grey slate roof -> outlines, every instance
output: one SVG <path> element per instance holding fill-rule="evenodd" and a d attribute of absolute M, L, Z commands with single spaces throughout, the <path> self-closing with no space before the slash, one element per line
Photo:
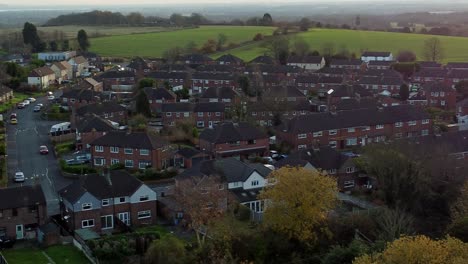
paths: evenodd
<path fill-rule="evenodd" d="M 298 89 L 294 86 L 285 86 L 287 87 L 281 86 L 274 86 L 269 89 L 264 93 L 263 97 L 266 98 L 278 98 L 283 99 L 296 97 L 294 98 L 306 98 L 306 96 Z"/>
<path fill-rule="evenodd" d="M 257 139 L 268 138 L 268 135 L 247 123 L 239 123 L 237 126 L 230 122 L 222 123 L 217 125 L 213 128 L 205 129 L 200 135 L 200 139 L 202 139 L 212 143 L 223 143 L 239 141 L 245 141 Z"/>
<path fill-rule="evenodd" d="M 274 58 L 269 56 L 263 55 L 261 55 L 253 59 L 250 63 L 267 64 L 276 64 L 276 62 Z"/>
<path fill-rule="evenodd" d="M 161 87 L 162 88 L 157 88 L 148 87 L 144 88 L 144 91 L 147 96 L 148 100 L 174 100 L 176 99 L 176 95 L 171 91 Z"/>
<path fill-rule="evenodd" d="M 101 117 L 95 115 L 93 116 L 85 117 L 85 118 L 81 120 L 77 120 L 77 130 L 81 133 L 86 133 L 94 131 L 99 132 L 107 132 L 112 131 L 117 129 L 107 120 L 101 118 Z"/>
<path fill-rule="evenodd" d="M 404 122 L 418 120 L 430 119 L 430 115 L 417 107 L 409 105 L 400 105 L 396 106 L 386 107 L 380 110 L 376 109 L 361 109 L 346 111 L 340 111 L 335 114 L 325 113 L 319 113 L 295 117 L 285 124 L 283 124 L 277 128 L 286 132 L 295 134 L 304 133 L 309 133 L 327 130 L 346 128 L 352 127 L 369 126 L 384 124 L 392 124 L 398 122 Z"/>
<path fill-rule="evenodd" d="M 71 89 L 67 91 L 64 91 L 61 97 L 61 98 L 74 99 L 78 100 L 95 101 L 95 100 L 100 98 L 102 94 L 103 93 L 92 91 L 94 90 L 82 89 Z"/>
<path fill-rule="evenodd" d="M 384 51 L 386 52 L 374 51 L 366 51 L 362 53 L 362 56 L 366 56 L 367 57 L 371 56 L 376 57 L 387 57 L 391 55 L 391 52 L 388 52 Z"/>
<path fill-rule="evenodd" d="M 314 166 L 315 168 L 319 168 L 325 170 L 335 169 L 339 169 L 350 157 L 341 153 L 330 147 L 326 146 L 325 147 L 321 147 L 317 150 L 302 150 L 295 152 L 291 154 L 287 157 L 275 163 L 275 167 L 280 168 L 286 166 L 304 166 L 307 162 Z"/>
<path fill-rule="evenodd" d="M 112 113 L 117 112 L 126 111 L 126 108 L 122 106 L 115 102 L 102 102 L 98 103 L 90 104 L 82 106 L 76 110 L 76 113 L 81 116 L 92 113 L 100 115 L 106 113 Z"/>
<path fill-rule="evenodd" d="M 231 99 L 231 100 L 240 95 L 239 94 L 239 93 L 231 88 L 232 87 L 211 87 L 204 91 L 203 94 L 199 97 L 204 98 L 206 98 Z"/>
<path fill-rule="evenodd" d="M 297 56 L 290 56 L 287 61 L 289 63 L 306 63 L 319 64 L 322 62 L 323 58 L 322 56 L 303 56 L 305 57 Z"/>
<path fill-rule="evenodd" d="M 204 72 L 196 72 L 192 74 L 192 80 L 234 80 L 234 76 L 230 73 L 222 73 Z"/>
<path fill-rule="evenodd" d="M 224 112 L 225 110 L 225 105 L 224 103 L 216 102 L 209 102 L 205 103 L 196 103 L 194 106 L 193 111 L 196 112 Z"/>
<path fill-rule="evenodd" d="M 38 203 L 42 205 L 46 205 L 46 200 L 44 194 L 40 185 L 34 185 L 32 186 L 29 185 L 25 186 L 7 188 L 0 189 L 0 210 L 10 209 L 17 208 L 26 207 L 35 205 Z"/>
<path fill-rule="evenodd" d="M 221 62 L 226 62 L 238 64 L 242 64 L 243 62 L 243 60 L 238 57 L 231 54 L 225 54 L 216 59 L 216 61 Z"/>
<path fill-rule="evenodd" d="M 123 131 L 112 131 L 101 137 L 96 139 L 89 144 L 92 146 L 110 146 L 126 148 L 145 149 L 158 149 L 170 145 L 167 141 L 157 136 L 147 132 L 132 132 L 128 133 Z"/>
<path fill-rule="evenodd" d="M 187 72 L 171 71 L 172 72 L 166 71 L 153 71 L 155 72 L 150 72 L 148 75 L 149 78 L 160 79 L 164 80 L 175 79 L 181 79 L 185 80 L 188 78 L 188 74 Z"/>
<path fill-rule="evenodd" d="M 59 192 L 62 197 L 72 203 L 75 203 L 84 193 L 88 192 L 97 198 L 100 199 L 110 198 L 126 196 L 131 196 L 143 183 L 135 177 L 124 171 L 111 171 L 109 176 L 110 182 L 103 176 L 94 174 L 88 175 L 73 183 L 63 189 Z"/>
<path fill-rule="evenodd" d="M 112 71 L 107 71 L 96 77 L 99 79 L 108 79 L 125 78 L 131 78 L 131 77 L 135 78 L 135 73 L 131 71 L 122 71 L 110 70 Z"/>

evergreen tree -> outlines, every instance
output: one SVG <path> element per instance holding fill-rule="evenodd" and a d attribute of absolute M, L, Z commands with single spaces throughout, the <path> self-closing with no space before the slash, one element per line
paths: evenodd
<path fill-rule="evenodd" d="M 146 93 L 143 91 L 141 89 L 138 93 L 136 100 L 136 112 L 145 116 L 146 117 L 151 117 L 151 111 L 149 102 Z"/>
<path fill-rule="evenodd" d="M 82 51 L 87 51 L 90 46 L 90 45 L 87 34 L 85 30 L 81 29 L 82 30 L 78 31 L 77 38 L 79 46 Z"/>

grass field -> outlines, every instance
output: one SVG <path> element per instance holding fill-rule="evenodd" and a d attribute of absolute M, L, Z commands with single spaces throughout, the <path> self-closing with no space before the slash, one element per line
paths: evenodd
<path fill-rule="evenodd" d="M 50 264 L 50 262 L 40 249 L 36 248 L 22 248 L 20 249 L 11 249 L 3 250 L 2 253 L 9 264 Z M 55 246 L 51 246 L 43 251 L 57 264 L 85 264 L 89 263 L 88 259 L 79 250 L 74 247 L 70 245 L 59 245 Z"/>
<path fill-rule="evenodd" d="M 199 28 L 157 33 L 126 35 L 96 38 L 91 39 L 91 51 L 99 54 L 103 56 L 132 57 L 136 56 L 151 57 L 157 57 L 162 55 L 165 50 L 175 46 L 184 47 L 189 41 L 194 41 L 199 47 L 210 38 L 216 40 L 219 33 L 224 33 L 227 37 L 227 43 L 240 43 L 251 40 L 257 33 L 261 33 L 265 35 L 271 35 L 274 30 L 274 27 L 260 27 L 226 26 L 203 26 Z"/>
<path fill-rule="evenodd" d="M 313 29 L 308 32 L 300 33 L 295 35 L 306 40 L 310 45 L 312 50 L 317 50 L 320 52 L 326 44 L 333 43 L 337 52 L 343 47 L 345 47 L 352 52 L 354 52 L 359 56 L 361 52 L 365 50 L 382 51 L 391 51 L 396 56 L 399 50 L 411 50 L 415 52 L 420 60 L 423 60 L 423 48 L 425 39 L 433 37 L 429 35 L 396 33 L 385 32 L 363 31 L 344 30 L 334 29 Z M 444 62 L 453 61 L 468 61 L 468 38 L 460 37 L 454 37 L 438 36 L 443 44 L 445 56 Z M 213 57 L 217 57 L 225 53 L 230 53 L 248 61 L 267 52 L 257 42 L 253 44 L 230 50 L 220 54 L 213 55 Z"/>

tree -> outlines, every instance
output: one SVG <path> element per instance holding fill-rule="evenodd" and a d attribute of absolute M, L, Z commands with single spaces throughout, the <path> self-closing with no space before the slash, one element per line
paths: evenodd
<path fill-rule="evenodd" d="M 288 53 L 289 55 L 289 50 L 290 42 L 288 37 L 284 36 L 280 36 L 276 37 L 270 41 L 264 43 L 264 46 L 267 50 L 270 55 L 276 59 L 279 60 L 281 54 Z"/>
<path fill-rule="evenodd" d="M 222 48 L 226 43 L 228 39 L 226 35 L 222 33 L 218 34 L 217 51 L 218 49 L 218 51 L 222 49 Z"/>
<path fill-rule="evenodd" d="M 357 15 L 355 21 L 356 28 L 357 27 L 359 27 L 361 23 L 361 20 L 360 15 Z"/>
<path fill-rule="evenodd" d="M 128 24 L 133 25 L 140 25 L 144 24 L 145 17 L 144 19 L 144 17 L 141 13 L 137 12 L 132 12 L 126 16 L 127 22 Z"/>
<path fill-rule="evenodd" d="M 335 48 L 335 44 L 330 42 L 323 44 L 321 54 L 326 57 L 330 57 L 334 55 L 336 51 Z"/>
<path fill-rule="evenodd" d="M 197 45 L 194 41 L 190 41 L 185 45 L 184 52 L 185 53 L 190 54 L 198 52 L 197 51 Z"/>
<path fill-rule="evenodd" d="M 50 41 L 49 44 L 49 46 L 51 51 L 56 51 L 58 50 L 58 46 L 57 42 L 53 40 L 54 41 Z"/>
<path fill-rule="evenodd" d="M 294 54 L 300 57 L 304 57 L 308 55 L 310 51 L 310 45 L 302 38 L 296 38 L 294 41 L 293 46 L 293 50 Z"/>
<path fill-rule="evenodd" d="M 266 26 L 271 26 L 273 25 L 273 21 L 272 17 L 269 13 L 265 13 L 263 16 L 263 18 L 261 20 L 261 25 Z"/>
<path fill-rule="evenodd" d="M 77 35 L 77 39 L 79 46 L 82 51 L 87 51 L 90 46 L 90 42 L 89 42 L 87 34 L 85 30 L 81 29 L 82 30 L 79 30 Z"/>
<path fill-rule="evenodd" d="M 444 56 L 443 47 L 441 42 L 439 38 L 433 37 L 426 40 L 425 39 L 424 46 L 424 51 L 423 49 L 424 54 L 424 58 L 429 61 L 438 61 L 442 60 Z"/>
<path fill-rule="evenodd" d="M 398 52 L 397 58 L 398 62 L 412 62 L 416 61 L 416 54 L 414 52 L 407 50 L 403 50 Z"/>
<path fill-rule="evenodd" d="M 37 30 L 36 26 L 31 23 L 27 22 L 24 25 L 24 26 L 22 31 L 24 44 L 28 44 L 32 46 L 33 52 L 39 52 L 44 50 L 45 49 L 44 44 L 41 40 L 37 32 Z"/>
<path fill-rule="evenodd" d="M 254 91 L 252 91 L 250 83 L 250 80 L 248 76 L 243 75 L 238 78 L 237 82 L 244 94 L 250 97 L 255 97 L 256 95 Z"/>
<path fill-rule="evenodd" d="M 264 36 L 260 33 L 258 33 L 254 36 L 253 41 L 259 41 L 264 39 Z"/>
<path fill-rule="evenodd" d="M 139 114 L 135 115 L 128 121 L 130 128 L 134 129 L 132 130 L 142 131 L 146 130 L 148 121 L 144 114 Z"/>
<path fill-rule="evenodd" d="M 206 42 L 204 43 L 200 50 L 201 52 L 205 54 L 214 53 L 217 49 L 217 45 L 218 45 L 216 41 L 212 39 L 210 39 Z"/>
<path fill-rule="evenodd" d="M 260 194 L 260 199 L 265 200 L 264 224 L 269 228 L 290 237 L 306 243 L 315 243 L 318 237 L 318 233 L 317 229 L 323 226 L 329 211 L 335 207 L 336 203 L 337 184 L 335 179 L 318 171 L 314 171 L 298 167 L 294 168 L 290 167 L 285 167 L 270 173 L 268 180 L 269 184 L 264 188 Z"/>
<path fill-rule="evenodd" d="M 177 26 L 183 26 L 185 23 L 185 19 L 186 21 L 185 17 L 180 14 L 175 14 L 177 13 L 173 14 L 172 14 L 169 19 L 170 21 L 171 22 Z"/>
<path fill-rule="evenodd" d="M 174 47 L 167 49 L 169 50 L 164 51 L 162 56 L 166 61 L 169 64 L 174 64 L 177 60 L 182 55 L 183 51 L 180 47 L 176 46 Z"/>
<path fill-rule="evenodd" d="M 145 255 L 145 264 L 157 264 L 170 263 L 179 264 L 187 263 L 187 251 L 185 248 L 184 242 L 180 240 L 172 235 L 168 235 L 163 238 L 159 239 L 152 242 Z"/>
<path fill-rule="evenodd" d="M 340 264 L 351 263 L 355 258 L 365 254 L 369 251 L 369 247 L 361 241 L 357 240 L 353 240 L 349 245 L 345 247 L 340 245 L 332 247 L 329 252 L 325 255 L 323 259 L 322 264 Z"/>
<path fill-rule="evenodd" d="M 142 89 L 148 87 L 154 87 L 155 85 L 155 80 L 150 78 L 145 78 L 141 79 L 138 83 L 138 89 Z"/>
<path fill-rule="evenodd" d="M 379 228 L 379 239 L 391 242 L 403 235 L 412 235 L 414 231 L 414 218 L 403 211 L 398 209 L 393 209 L 383 208 L 378 211 L 376 218 L 376 222 Z"/>
<path fill-rule="evenodd" d="M 354 260 L 352 264 L 377 264 L 394 263 L 417 264 L 423 263 L 428 264 L 451 264 L 464 263 L 468 262 L 468 244 L 454 238 L 448 237 L 442 240 L 433 240 L 425 236 L 412 236 L 407 237 L 403 237 L 391 243 L 387 244 L 386 248 L 383 252 L 372 255 L 365 255 Z"/>
<path fill-rule="evenodd" d="M 67 39 L 65 40 L 63 40 L 61 46 L 62 51 L 68 51 L 70 49 L 69 40 Z"/>
<path fill-rule="evenodd" d="M 463 186 L 460 191 L 460 194 L 458 198 L 451 206 L 451 216 L 452 220 L 455 220 L 468 217 L 468 180 L 464 182 Z"/>
<path fill-rule="evenodd" d="M 146 117 L 151 117 L 151 110 L 150 106 L 146 93 L 142 90 L 140 90 L 137 95 L 136 102 L 135 101 L 136 107 L 136 112 Z"/>
<path fill-rule="evenodd" d="M 309 30 L 311 22 L 310 21 L 308 18 L 302 18 L 299 23 L 299 26 L 300 30 L 305 32 Z"/>
<path fill-rule="evenodd" d="M 409 88 L 407 84 L 402 84 L 400 87 L 399 93 L 400 97 L 400 99 L 406 101 L 409 97 L 410 91 L 409 93 Z"/>

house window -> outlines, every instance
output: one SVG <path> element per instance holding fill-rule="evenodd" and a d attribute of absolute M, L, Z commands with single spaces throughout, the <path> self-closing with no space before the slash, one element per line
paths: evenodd
<path fill-rule="evenodd" d="M 313 134 L 313 137 L 321 137 L 322 135 L 322 131 L 318 132 L 314 132 Z"/>
<path fill-rule="evenodd" d="M 119 164 L 120 162 L 120 160 L 118 159 L 111 159 L 111 165 Z"/>
<path fill-rule="evenodd" d="M 395 139 L 396 137 L 398 139 L 403 137 L 403 134 L 401 133 L 396 133 L 395 135 Z"/>
<path fill-rule="evenodd" d="M 348 128 L 348 133 L 354 133 L 355 132 L 355 128 L 354 127 L 352 128 Z"/>
<path fill-rule="evenodd" d="M 255 180 L 251 182 L 251 186 L 258 186 L 259 185 L 259 181 L 257 180 Z"/>
<path fill-rule="evenodd" d="M 348 138 L 346 141 L 346 145 L 349 146 L 353 146 L 357 145 L 357 138 Z"/>
<path fill-rule="evenodd" d="M 172 115 L 172 113 L 171 112 L 167 112 L 166 115 L 167 117 L 171 117 Z"/>
<path fill-rule="evenodd" d="M 403 123 L 401 122 L 396 122 L 395 125 L 395 127 L 402 127 L 403 125 Z"/>
<path fill-rule="evenodd" d="M 221 114 L 220 112 L 216 112 L 215 114 L 218 118 Z"/>
<path fill-rule="evenodd" d="M 348 173 L 354 173 L 354 167 L 347 167 L 346 169 L 346 173 L 350 174 Z"/>
<path fill-rule="evenodd" d="M 125 148 L 124 151 L 125 154 L 129 155 L 133 154 L 133 149 L 129 148 Z"/>
<path fill-rule="evenodd" d="M 364 131 L 369 131 L 370 130 L 370 126 L 365 126 L 361 129 Z"/>
<path fill-rule="evenodd" d="M 99 166 L 104 166 L 105 164 L 105 159 L 103 158 L 95 158 L 94 161 L 94 165 Z"/>
<path fill-rule="evenodd" d="M 429 119 L 424 119 L 423 121 L 422 119 L 422 124 L 429 124 Z"/>
<path fill-rule="evenodd" d="M 83 203 L 82 206 L 82 211 L 91 210 L 92 208 L 92 204 L 90 203 Z"/>
<path fill-rule="evenodd" d="M 446 102 L 443 100 L 439 103 L 441 103 L 441 106 L 445 106 Z"/>
<path fill-rule="evenodd" d="M 207 114 L 209 118 L 211 116 L 211 112 L 209 112 Z"/>
<path fill-rule="evenodd" d="M 240 141 L 232 141 L 234 142 L 229 142 L 229 145 L 232 146 L 239 146 L 240 145 Z"/>
<path fill-rule="evenodd" d="M 336 129 L 334 130 L 330 130 L 328 131 L 329 135 L 337 135 L 337 130 Z"/>
<path fill-rule="evenodd" d="M 426 136 L 429 135 L 429 131 L 426 129 L 427 130 L 422 130 L 421 133 L 422 136 Z"/>
<path fill-rule="evenodd" d="M 337 141 L 329 141 L 329 146 L 332 148 L 336 148 L 337 146 Z"/>
<path fill-rule="evenodd" d="M 119 197 L 115 199 L 115 204 L 119 204 L 126 203 L 126 197 Z"/>
<path fill-rule="evenodd" d="M 94 219 L 89 219 L 87 220 L 83 220 L 82 223 L 82 228 L 89 228 L 94 226 Z"/>
<path fill-rule="evenodd" d="M 113 215 L 108 215 L 104 216 L 101 216 L 101 229 L 109 229 L 113 228 Z"/>
<path fill-rule="evenodd" d="M 305 149 L 307 148 L 307 145 L 298 145 L 298 150 Z"/>
<path fill-rule="evenodd" d="M 445 93 L 444 92 L 440 92 L 440 96 L 443 97 L 445 96 Z"/>
<path fill-rule="evenodd" d="M 344 188 L 353 188 L 355 185 L 354 180 L 349 180 L 351 181 L 344 181 Z"/>
<path fill-rule="evenodd" d="M 204 115 L 204 113 L 203 112 L 199 112 L 197 113 L 198 117 L 203 117 Z"/>
<path fill-rule="evenodd" d="M 257 112 L 252 112 L 252 116 L 257 116 Z"/>
<path fill-rule="evenodd" d="M 104 147 L 102 146 L 95 146 L 95 151 L 98 152 L 104 152 Z"/>
<path fill-rule="evenodd" d="M 147 149 L 140 149 L 140 155 L 145 156 L 149 155 L 149 150 Z"/>
<path fill-rule="evenodd" d="M 184 112 L 184 117 L 189 117 L 189 112 Z"/>
<path fill-rule="evenodd" d="M 12 211 L 12 216 L 14 217 L 18 216 L 18 212 L 17 208 L 13 208 Z"/>
<path fill-rule="evenodd" d="M 303 139 L 307 138 L 307 134 L 298 134 L 298 139 Z"/>
<path fill-rule="evenodd" d="M 119 153 L 119 148 L 117 147 L 110 147 L 110 152 L 113 153 Z"/>
<path fill-rule="evenodd" d="M 177 119 L 179 116 L 180 118 L 180 113 L 178 111 L 176 114 Z"/>
<path fill-rule="evenodd" d="M 417 122 L 415 121 L 409 121 L 408 124 L 409 126 L 413 126 L 416 125 Z"/>
<path fill-rule="evenodd" d="M 248 140 L 248 145 L 252 145 L 256 144 L 256 140 Z"/>
<path fill-rule="evenodd" d="M 151 162 L 145 161 L 140 161 L 139 164 L 139 169 L 143 169 L 141 170 L 148 168 L 150 165 L 151 167 Z"/>
<path fill-rule="evenodd" d="M 101 201 L 101 205 L 104 206 L 109 206 L 110 204 L 110 200 L 108 199 L 104 199 Z"/>
<path fill-rule="evenodd" d="M 128 168 L 133 168 L 134 164 L 133 160 L 125 160 L 125 167 Z"/>
<path fill-rule="evenodd" d="M 384 127 L 384 125 L 376 125 L 376 129 L 383 129 Z"/>
<path fill-rule="evenodd" d="M 333 168 L 333 169 L 328 170 L 328 172 L 331 176 L 332 175 L 336 174 L 336 169 Z"/>
<path fill-rule="evenodd" d="M 199 128 L 203 128 L 204 126 L 204 121 L 197 121 L 197 127 Z"/>
<path fill-rule="evenodd" d="M 147 211 L 142 211 L 138 212 L 138 219 L 143 219 L 152 217 L 151 216 L 151 211 L 149 210 L 145 210 Z"/>
<path fill-rule="evenodd" d="M 149 200 L 149 196 L 147 195 L 143 195 L 145 196 L 140 196 L 139 199 L 140 202 L 148 201 Z"/>

